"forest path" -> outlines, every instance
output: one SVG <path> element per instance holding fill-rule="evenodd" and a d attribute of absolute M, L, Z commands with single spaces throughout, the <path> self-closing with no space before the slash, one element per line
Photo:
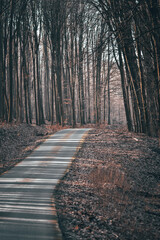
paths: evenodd
<path fill-rule="evenodd" d="M 43 240 L 50 240 L 48 239 L 57 240 L 62 239 L 61 233 L 58 227 L 57 218 L 53 201 L 53 191 L 57 183 L 64 173 L 70 163 L 80 144 L 83 140 L 83 138 L 89 129 L 68 129 L 62 130 L 53 135 L 37 148 L 33 153 L 12 169 L 1 176 L 0 177 L 0 239 L 3 240 Z"/>

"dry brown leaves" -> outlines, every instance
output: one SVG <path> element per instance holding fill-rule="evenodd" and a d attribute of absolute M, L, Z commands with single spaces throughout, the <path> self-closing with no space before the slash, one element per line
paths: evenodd
<path fill-rule="evenodd" d="M 102 129 L 93 129 L 89 134 L 82 148 L 79 152 L 69 171 L 59 186 L 56 191 L 56 204 L 58 212 L 60 226 L 64 235 L 64 239 L 111 239 L 130 240 L 134 239 L 141 240 L 158 240 L 160 235 L 159 225 L 160 219 L 160 188 L 160 170 L 159 166 L 160 158 L 157 139 L 148 137 L 142 134 L 136 134 L 127 132 L 126 130 L 108 126 Z"/>
<path fill-rule="evenodd" d="M 43 127 L 24 124 L 0 124 L 0 174 L 14 166 L 17 163 L 23 159 L 37 146 L 50 134 L 54 132 L 50 129 L 43 126 Z"/>

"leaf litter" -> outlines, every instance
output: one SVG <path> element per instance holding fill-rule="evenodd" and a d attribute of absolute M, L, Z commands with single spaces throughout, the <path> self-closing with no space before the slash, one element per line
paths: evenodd
<path fill-rule="evenodd" d="M 92 240 L 96 239 L 117 240 L 158 240 L 160 235 L 160 155 L 158 145 L 158 139 L 141 134 L 130 133 L 125 128 L 121 128 L 114 126 L 104 126 L 91 130 L 81 148 L 77 154 L 69 170 L 63 178 L 55 190 L 56 202 L 56 206 L 59 220 L 59 224 L 65 240 L 76 240 L 85 239 Z"/>
<path fill-rule="evenodd" d="M 51 134 L 55 132 L 55 128 L 54 130 L 50 128 L 43 126 L 29 125 L 24 123 L 22 124 L 18 124 L 14 123 L 12 124 L 8 124 L 4 123 L 6 124 L 0 124 L 0 174 L 8 170 L 14 166 L 28 155 L 41 143 Z"/>

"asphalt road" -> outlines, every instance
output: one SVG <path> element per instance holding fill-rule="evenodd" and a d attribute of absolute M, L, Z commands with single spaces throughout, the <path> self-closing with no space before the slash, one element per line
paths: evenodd
<path fill-rule="evenodd" d="M 58 240 L 62 239 L 61 233 L 58 227 L 57 219 L 53 201 L 53 190 L 61 177 L 63 176 L 66 169 L 71 162 L 74 155 L 78 148 L 81 141 L 82 141 L 84 134 L 90 129 L 67 129 L 58 132 L 53 135 L 42 144 L 29 156 L 9 171 L 1 176 L 0 177 L 0 240 Z"/>

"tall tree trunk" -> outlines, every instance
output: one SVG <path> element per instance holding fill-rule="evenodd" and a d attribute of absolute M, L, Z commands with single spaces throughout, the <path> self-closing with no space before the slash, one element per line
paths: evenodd
<path fill-rule="evenodd" d="M 120 47 L 118 45 L 119 61 L 120 63 L 119 68 L 121 77 L 121 81 L 123 96 L 125 111 L 126 115 L 127 125 L 129 131 L 132 131 L 133 129 L 131 114 L 129 101 L 129 97 L 127 93 L 127 90 L 125 84 L 125 76 L 123 63 L 122 58 Z"/>
<path fill-rule="evenodd" d="M 22 51 L 23 51 L 22 48 L 22 43 L 21 34 L 20 36 L 20 47 L 21 51 L 20 58 L 20 122 L 22 123 L 24 119 L 23 103 L 23 59 L 22 54 L 23 56 Z"/>
<path fill-rule="evenodd" d="M 110 42 L 108 38 L 108 65 L 107 63 L 108 67 L 108 70 L 107 68 L 108 72 L 107 76 L 108 90 L 108 125 L 112 124 L 111 123 L 111 115 L 110 117 L 111 112 L 110 107 L 111 109 L 110 96 Z"/>
<path fill-rule="evenodd" d="M 58 32 L 57 41 L 57 46 L 58 44 L 56 51 L 56 55 L 57 65 L 56 74 L 57 78 L 56 79 L 58 94 L 58 110 L 59 108 L 58 113 L 59 111 L 58 116 L 58 123 L 63 126 L 64 122 L 63 106 L 62 97 L 62 87 L 61 70 L 61 55 L 60 40 L 61 42 L 60 37 L 60 30 L 58 30 L 59 34 Z"/>
<path fill-rule="evenodd" d="M 29 123 L 32 124 L 32 115 L 31 100 L 31 93 L 30 88 L 29 73 L 29 67 L 28 65 L 27 74 L 27 93 L 28 97 L 27 95 L 28 100 L 28 104 L 29 118 Z M 29 63 L 29 58 L 28 61 Z"/>
<path fill-rule="evenodd" d="M 27 79 L 26 70 L 25 55 L 23 55 L 23 59 L 24 57 L 23 62 L 23 73 L 24 87 L 24 92 L 25 106 L 25 115 L 26 123 L 28 124 L 29 123 L 28 120 L 28 101 L 27 86 Z"/>
<path fill-rule="evenodd" d="M 35 60 L 35 56 L 33 47 L 33 43 L 32 45 L 32 59 L 33 73 L 33 78 L 34 92 L 34 99 L 35 111 L 36 125 L 38 125 L 38 116 L 37 101 L 37 91 L 36 76 L 36 71 Z"/>
<path fill-rule="evenodd" d="M 59 111 L 57 118 L 58 116 L 58 123 L 63 126 L 64 124 L 64 115 L 63 104 L 62 81 L 62 67 L 61 69 L 62 59 L 61 42 L 61 35 L 62 19 L 62 12 L 61 8 L 62 6 L 60 1 L 57 1 L 56 4 L 56 64 L 57 62 L 56 69 L 56 81 L 58 93 L 58 109 L 59 107 L 58 113 Z"/>
<path fill-rule="evenodd" d="M 2 6 L 3 0 L 0 0 L 0 120 L 4 121 L 4 77 L 3 68 L 4 70 L 3 65 L 3 29 L 2 14 Z"/>
<path fill-rule="evenodd" d="M 89 124 L 91 121 L 90 105 L 90 66 L 89 51 L 89 32 L 87 27 L 87 91 L 88 89 L 87 94 L 87 98 L 88 102 L 87 100 L 88 105 L 87 103 L 88 107 L 88 118 L 87 120 Z"/>
<path fill-rule="evenodd" d="M 13 62 L 12 55 L 12 42 L 13 38 L 12 40 L 13 30 L 13 20 L 14 4 L 14 0 L 11 0 L 11 8 L 10 21 L 9 32 L 10 30 L 9 34 L 10 38 L 9 36 L 9 68 L 10 84 L 10 90 L 9 107 L 9 122 L 12 122 L 13 116 L 13 67 L 12 60 Z"/>
<path fill-rule="evenodd" d="M 80 102 L 80 119 L 81 125 L 85 124 L 85 116 L 84 111 L 85 113 L 84 97 L 84 93 L 83 76 L 83 29 L 84 31 L 83 26 L 83 8 L 81 8 L 81 10 L 79 22 L 80 29 L 79 38 L 79 76 L 78 74 L 79 82 L 79 86 L 80 100 L 79 98 Z"/>
<path fill-rule="evenodd" d="M 96 122 L 99 126 L 101 119 L 101 86 L 100 82 L 101 78 L 101 59 L 102 53 L 99 46 L 98 45 L 97 60 L 96 76 Z"/>
<path fill-rule="evenodd" d="M 55 51 L 53 47 L 52 54 L 52 63 L 51 74 L 52 72 L 51 79 L 51 123 L 53 126 L 54 120 L 54 107 L 55 105 L 56 115 L 56 121 L 58 124 L 57 120 L 58 118 L 57 113 L 58 115 L 57 110 L 58 112 L 57 107 L 57 94 L 56 89 L 55 74 L 55 55 L 54 51 Z"/>
<path fill-rule="evenodd" d="M 152 33 L 154 45 L 155 56 L 155 60 L 156 64 L 155 63 L 156 75 L 157 88 L 158 104 L 158 126 L 159 144 L 160 147 L 160 47 L 159 49 L 160 43 L 160 31 L 159 27 L 160 23 L 160 17 L 159 0 L 151 0 L 149 1 L 145 0 L 147 8 L 148 6 L 148 11 L 147 13 L 149 14 L 151 22 L 152 22 L 151 24 L 153 28 Z"/>
<path fill-rule="evenodd" d="M 103 45 L 103 41 L 104 27 L 104 22 L 102 22 L 101 25 L 101 32 L 99 38 L 98 36 L 97 49 L 97 59 L 96 76 L 96 115 L 97 115 L 96 119 L 96 123 L 99 124 L 100 124 L 101 120 L 101 68 L 102 60 L 102 56 L 103 48 L 102 50 Z"/>
<path fill-rule="evenodd" d="M 37 89 L 38 105 L 38 125 L 44 124 L 45 123 L 44 119 L 43 108 L 42 100 L 41 89 L 40 76 L 39 61 L 39 47 L 37 41 L 35 42 L 36 46 L 36 69 L 37 79 L 36 86 L 37 84 Z"/>
<path fill-rule="evenodd" d="M 123 53 L 125 61 L 126 72 L 127 74 L 128 84 L 130 87 L 132 101 L 133 111 L 135 115 L 135 119 L 136 121 L 134 125 L 135 125 L 135 128 L 136 132 L 142 132 L 142 124 L 141 113 L 142 109 L 140 109 L 140 105 L 139 98 L 137 94 L 137 91 L 139 91 L 139 89 L 136 81 L 138 80 L 134 77 L 138 74 L 137 73 L 133 74 L 134 78 L 133 79 L 132 74 L 129 62 L 128 63 L 128 58 L 126 54 L 126 50 L 124 49 L 123 48 Z M 130 64 L 132 65 L 132 71 L 134 68 L 134 64 Z M 137 70 L 138 72 L 138 69 Z M 138 76 L 137 77 L 138 79 Z"/>
<path fill-rule="evenodd" d="M 16 80 L 16 120 L 18 123 L 20 119 L 19 118 L 19 114 L 20 116 L 19 111 L 19 81 L 18 66 L 19 68 L 18 63 L 18 56 L 19 48 L 18 39 L 19 41 L 18 36 L 19 34 L 18 31 L 16 36 L 15 43 L 15 54 L 14 52 L 15 56 L 15 64 Z"/>
<path fill-rule="evenodd" d="M 49 98 L 49 94 L 50 96 L 49 91 L 50 82 L 49 71 L 49 62 L 48 57 L 47 42 L 47 36 L 45 33 L 44 40 L 44 49 L 45 65 L 45 69 L 46 67 L 45 72 L 46 70 L 45 75 L 45 87 L 44 85 L 45 91 L 45 108 L 46 118 L 49 122 L 51 119 L 50 109 Z"/>
<path fill-rule="evenodd" d="M 96 84 L 95 69 L 95 58 L 94 47 L 94 43 L 92 38 L 92 69 L 93 83 L 93 119 L 95 124 L 96 122 Z"/>
<path fill-rule="evenodd" d="M 71 60 L 72 58 L 71 63 L 71 80 L 72 82 L 70 91 L 71 93 L 72 109 L 72 127 L 74 128 L 76 125 L 75 107 L 75 85 L 76 71 L 74 67 L 74 63 L 76 66 L 76 59 L 75 59 L 74 58 L 74 44 L 73 40 L 74 40 L 73 34 L 73 30 L 71 27 Z M 75 57 L 76 58 L 76 55 Z"/>

